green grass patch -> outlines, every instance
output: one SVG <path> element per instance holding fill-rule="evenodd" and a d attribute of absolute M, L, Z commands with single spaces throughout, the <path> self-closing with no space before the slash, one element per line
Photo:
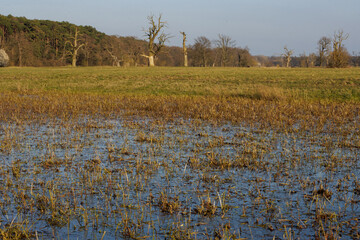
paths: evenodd
<path fill-rule="evenodd" d="M 139 95 L 156 96 L 215 96 L 275 99 L 289 98 L 311 100 L 342 101 L 360 101 L 360 68 L 334 69 L 326 69 L 314 68 L 310 69 L 298 68 L 291 69 L 279 68 L 164 68 L 160 67 L 152 68 L 119 68 L 107 67 L 65 68 L 0 68 L 0 91 L 28 91 L 81 93 L 110 94 L 135 96 Z"/>

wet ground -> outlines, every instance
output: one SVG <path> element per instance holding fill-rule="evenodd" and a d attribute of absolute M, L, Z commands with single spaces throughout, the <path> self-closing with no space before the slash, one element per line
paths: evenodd
<path fill-rule="evenodd" d="M 2 123 L 0 129 L 0 210 L 0 228 L 18 232 L 27 232 L 31 238 L 47 239 L 51 237 L 58 239 L 114 239 L 135 238 L 212 239 L 216 238 L 279 239 L 359 239 L 360 193 L 360 139 L 359 129 L 353 129 L 352 122 L 337 128 L 329 123 L 322 128 L 307 129 L 295 124 L 292 128 L 274 129 L 255 124 L 251 126 L 231 123 L 212 124 L 198 120 L 178 119 L 170 121 L 142 118 L 115 118 L 110 120 L 85 117 L 65 122 L 53 120 L 40 123 L 12 124 Z"/>

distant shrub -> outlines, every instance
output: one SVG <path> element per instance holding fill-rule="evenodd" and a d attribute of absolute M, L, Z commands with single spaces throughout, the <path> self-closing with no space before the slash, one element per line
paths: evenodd
<path fill-rule="evenodd" d="M 7 54 L 4 49 L 0 49 L 0 67 L 4 67 L 8 65 L 9 60 L 9 56 Z"/>

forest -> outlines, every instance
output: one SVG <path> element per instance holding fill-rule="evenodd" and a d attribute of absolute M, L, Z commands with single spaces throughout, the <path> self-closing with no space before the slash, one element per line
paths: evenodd
<path fill-rule="evenodd" d="M 141 39 L 131 36 L 111 36 L 98 31 L 93 26 L 80 26 L 67 22 L 59 22 L 47 20 L 31 20 L 24 17 L 4 16 L 0 14 L 0 49 L 4 49 L 9 57 L 8 66 L 65 66 L 69 65 L 78 66 L 148 66 L 148 61 L 144 56 L 149 51 L 147 39 Z M 331 41 L 327 42 L 323 50 L 319 40 L 319 52 L 307 55 L 293 56 L 291 50 L 280 56 L 252 56 L 248 47 L 237 47 L 230 37 L 219 34 L 219 40 L 210 40 L 204 36 L 197 37 L 192 45 L 187 44 L 189 61 L 188 66 L 209 67 L 209 66 L 240 67 L 263 66 L 267 67 L 276 66 L 288 66 L 297 67 L 331 66 L 331 63 L 323 64 L 321 59 L 327 54 L 330 60 L 331 54 L 329 48 Z M 155 57 L 156 66 L 184 66 L 183 47 L 164 45 L 161 51 Z M 350 56 L 345 49 L 345 63 L 341 66 L 360 66 L 360 56 Z"/>

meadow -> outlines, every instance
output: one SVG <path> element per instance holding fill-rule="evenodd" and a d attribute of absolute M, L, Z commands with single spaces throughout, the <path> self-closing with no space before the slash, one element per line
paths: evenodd
<path fill-rule="evenodd" d="M 111 67 L 76 68 L 1 68 L 0 74 L 0 239 L 250 239 L 360 239 L 359 217 L 360 213 L 360 118 L 360 68 L 339 69 L 231 68 L 117 68 Z"/>
<path fill-rule="evenodd" d="M 256 98 L 267 97 L 283 98 L 283 97 L 308 100 L 322 100 L 339 101 L 360 100 L 359 81 L 359 68 L 339 69 L 305 69 L 297 68 L 293 69 L 267 68 L 124 68 L 120 70 L 116 68 L 103 68 L 6 68 L 1 70 L 0 91 L 34 91 L 47 92 L 109 94 L 133 96 L 211 96 Z"/>

